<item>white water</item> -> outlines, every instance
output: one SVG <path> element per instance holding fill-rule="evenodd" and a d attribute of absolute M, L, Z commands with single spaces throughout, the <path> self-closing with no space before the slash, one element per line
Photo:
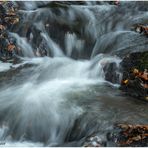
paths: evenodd
<path fill-rule="evenodd" d="M 77 117 L 83 113 L 83 109 L 81 107 L 74 104 L 70 103 L 69 96 L 67 99 L 67 95 L 71 92 L 76 91 L 86 91 L 90 85 L 98 84 L 102 84 L 104 82 L 103 73 L 101 65 L 102 64 L 109 61 L 111 61 L 115 58 L 102 58 L 98 64 L 94 63 L 93 70 L 91 68 L 93 61 L 88 60 L 82 61 L 78 61 L 67 58 L 50 58 L 47 57 L 43 58 L 34 58 L 25 62 L 26 63 L 33 63 L 38 65 L 34 70 L 33 75 L 30 75 L 26 82 L 20 85 L 16 85 L 10 86 L 6 89 L 0 89 L 0 112 L 9 110 L 9 111 L 4 118 L 4 121 L 8 122 L 9 131 L 6 136 L 11 136 L 11 131 L 17 138 L 18 136 L 20 141 L 23 138 L 25 141 L 25 136 L 29 130 L 31 137 L 32 141 L 42 139 L 45 135 L 48 145 L 53 145 L 63 143 L 68 131 L 72 128 Z M 11 145 L 10 140 L 7 144 L 7 137 L 4 137 L 7 146 Z M 24 145 L 30 145 L 30 143 L 23 143 L 19 146 Z M 14 143 L 14 147 L 20 144 L 18 143 Z M 16 127 L 16 131 L 12 130 Z"/>
<path fill-rule="evenodd" d="M 24 68 L 15 75 L 13 79 L 8 80 L 5 87 L 1 86 L 0 93 L 0 116 L 1 122 L 0 135 L 0 139 L 6 143 L 5 146 L 43 146 L 44 144 L 50 146 L 60 145 L 64 143 L 66 138 L 71 131 L 76 120 L 82 115 L 88 111 L 91 116 L 86 116 L 86 119 L 79 129 L 80 133 L 82 129 L 87 130 L 87 125 L 92 117 L 94 117 L 92 121 L 98 121 L 98 123 L 104 130 L 108 129 L 113 121 L 120 120 L 130 120 L 132 116 L 135 122 L 138 118 L 134 116 L 134 113 L 140 111 L 139 115 L 145 122 L 145 117 L 138 108 L 126 101 L 124 102 L 119 96 L 115 96 L 115 92 L 110 92 L 105 85 L 107 83 L 104 78 L 104 74 L 103 67 L 108 63 L 114 62 L 119 66 L 121 59 L 113 54 L 111 56 L 112 51 L 122 51 L 122 46 L 130 47 L 131 45 L 135 46 L 140 45 L 137 43 L 133 44 L 134 41 L 132 32 L 128 30 L 124 30 L 126 23 L 122 26 L 120 26 L 120 17 L 115 22 L 108 17 L 111 17 L 110 11 L 117 9 L 113 6 L 98 6 L 94 8 L 95 11 L 100 13 L 96 13 L 88 6 L 84 7 L 74 6 L 67 11 L 60 9 L 60 15 L 56 15 L 50 10 L 44 9 L 32 11 L 22 11 L 24 15 L 24 22 L 27 21 L 33 23 L 41 32 L 41 37 L 46 41 L 48 50 L 52 53 L 53 58 L 49 57 L 40 58 L 35 56 L 34 52 L 38 49 L 33 49 L 32 46 L 25 37 L 19 37 L 21 36 L 15 33 L 10 34 L 15 37 L 18 45 L 22 48 L 24 58 L 22 63 L 16 65 L 0 63 L 0 72 L 8 70 L 12 68 L 17 68 L 27 64 L 31 64 L 36 65 L 31 68 Z M 43 21 L 48 18 L 57 21 L 61 23 L 71 25 L 80 20 L 83 22 L 83 38 L 78 37 L 76 33 L 67 32 L 64 37 L 65 53 L 63 51 L 62 47 L 51 38 L 51 34 L 46 33 Z M 85 44 L 90 40 L 97 42 L 91 50 L 91 56 L 87 59 L 81 59 L 75 60 L 71 58 L 73 51 L 77 51 L 78 55 L 87 52 Z M 25 2 L 26 8 L 28 10 L 35 8 L 37 4 L 33 2 L 29 3 Z M 141 41 L 143 37 L 138 35 L 134 38 Z M 121 43 L 120 37 L 122 40 L 125 36 L 127 38 Z M 95 86 L 103 88 L 94 90 Z M 106 51 L 107 54 L 97 54 L 100 52 L 102 53 Z M 132 106 L 131 109 L 127 108 L 129 104 Z M 129 41 L 129 35 L 131 35 L 131 39 Z M 145 39 L 142 44 L 146 44 Z M 128 111 L 128 116 L 124 115 Z M 93 130 L 93 127 L 87 131 Z M 17 84 L 17 82 L 21 82 L 21 84 Z M 113 25 L 116 27 L 112 29 Z M 127 15 L 123 18 L 125 19 Z"/>
<path fill-rule="evenodd" d="M 6 63 L 0 62 L 0 72 L 9 70 L 11 68 L 9 67 L 13 65 L 10 63 Z"/>

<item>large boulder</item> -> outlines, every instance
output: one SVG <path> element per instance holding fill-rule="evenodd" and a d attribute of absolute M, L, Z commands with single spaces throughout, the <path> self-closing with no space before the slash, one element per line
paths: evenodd
<path fill-rule="evenodd" d="M 124 93 L 133 97 L 140 98 L 140 99 L 148 101 L 148 51 L 144 51 L 146 52 L 137 52 L 131 53 L 125 56 L 122 61 L 118 64 L 114 62 L 109 63 L 105 64 L 105 65 L 103 68 L 106 80 L 114 84 L 119 83 L 117 84 L 121 84 L 120 88 Z"/>
<path fill-rule="evenodd" d="M 144 100 L 148 100 L 148 71 L 147 73 L 148 65 L 148 51 L 146 52 L 140 52 L 132 53 L 128 55 L 124 58 L 120 64 L 121 64 L 123 75 L 120 89 L 124 91 L 129 95 L 135 97 L 140 98 Z"/>

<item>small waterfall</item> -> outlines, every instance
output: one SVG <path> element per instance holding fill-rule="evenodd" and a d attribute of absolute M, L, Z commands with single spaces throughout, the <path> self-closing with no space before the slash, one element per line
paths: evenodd
<path fill-rule="evenodd" d="M 22 55 L 25 57 L 34 57 L 35 56 L 34 53 L 33 49 L 29 43 L 28 42 L 26 38 L 21 37 L 17 34 L 15 33 L 11 33 L 11 35 L 15 38 L 18 45 L 21 49 Z"/>
<path fill-rule="evenodd" d="M 119 7 L 110 5 L 106 2 L 87 2 L 83 5 L 73 4 L 68 4 L 65 2 L 58 6 L 47 2 L 16 2 L 21 9 L 19 13 L 22 19 L 18 26 L 9 34 L 16 39 L 16 43 L 20 49 L 22 62 L 17 65 L 0 63 L 0 73 L 2 77 L 0 82 L 6 82 L 0 84 L 0 141 L 5 141 L 7 146 L 57 146 L 61 146 L 66 143 L 74 142 L 78 143 L 82 141 L 91 134 L 97 132 L 103 137 L 115 121 L 129 121 L 133 122 L 141 118 L 146 122 L 148 117 L 142 111 L 147 108 L 143 105 L 143 110 L 138 106 L 127 101 L 118 91 L 115 86 L 105 80 L 104 67 L 108 64 L 115 63 L 119 69 L 119 64 L 123 55 L 140 49 L 145 50 L 148 45 L 148 43 L 144 36 L 134 33 L 130 28 L 133 24 L 137 22 L 141 23 L 146 21 L 147 17 L 147 13 L 139 8 L 134 2 L 132 6 L 124 1 Z M 46 55 L 42 56 L 42 51 L 47 51 Z M 118 69 L 114 73 L 119 73 Z M 138 116 L 134 115 L 138 112 Z"/>
<path fill-rule="evenodd" d="M 72 33 L 72 34 L 68 32 L 69 33 L 66 33 L 65 37 L 65 41 L 66 55 L 69 57 L 71 57 L 73 52 L 76 51 L 79 53 L 80 52 L 84 49 L 84 47 L 85 41 L 83 40 L 78 39 L 76 35 L 77 34 Z"/>
<path fill-rule="evenodd" d="M 56 56 L 64 56 L 64 55 L 62 51 L 58 45 L 51 39 L 47 33 L 41 33 L 41 35 L 45 40 L 47 44 L 49 49 L 50 49 L 51 55 L 55 57 Z"/>

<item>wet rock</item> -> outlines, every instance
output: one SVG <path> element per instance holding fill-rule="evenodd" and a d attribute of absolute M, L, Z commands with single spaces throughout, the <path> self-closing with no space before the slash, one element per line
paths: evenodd
<path fill-rule="evenodd" d="M 119 69 L 116 63 L 114 62 L 112 63 L 107 63 L 104 67 L 103 69 L 105 74 L 105 79 L 110 82 L 116 84 L 114 83 L 119 83 L 120 81 L 120 74 Z"/>
<path fill-rule="evenodd" d="M 123 74 L 121 85 L 120 89 L 127 93 L 128 95 L 142 99 L 147 101 L 148 95 L 148 72 L 146 72 L 148 68 L 148 52 L 137 52 L 135 53 L 131 53 L 131 54 L 126 56 L 121 63 Z"/>
<path fill-rule="evenodd" d="M 92 135 L 86 138 L 85 142 L 83 143 L 83 147 L 102 147 L 106 146 L 106 142 L 102 141 L 102 140 L 98 135 L 94 134 L 95 135 Z"/>
<path fill-rule="evenodd" d="M 129 147 L 134 146 L 139 147 L 144 146 L 148 146 L 148 125 L 138 125 L 122 124 L 115 124 L 114 128 L 112 132 L 107 133 L 107 139 L 108 141 L 112 141 L 115 145 L 116 146 L 120 146 L 124 147 L 131 146 Z"/>
<path fill-rule="evenodd" d="M 1 2 L 0 5 L 1 10 L 0 11 L 0 43 L 1 41 L 0 48 L 0 60 L 4 62 L 8 61 L 9 62 L 8 60 L 12 60 L 16 61 L 15 55 L 18 53 L 17 48 L 14 41 L 10 35 L 9 36 L 9 31 L 11 31 L 12 26 L 18 23 L 19 22 L 19 18 L 17 14 L 16 8 L 14 7 L 13 2 Z"/>
<path fill-rule="evenodd" d="M 67 9 L 68 7 L 69 6 L 65 3 L 61 2 L 56 1 L 58 2 L 52 1 L 54 2 L 50 2 L 46 4 L 38 6 L 38 8 L 60 8 L 58 7 L 63 8 Z"/>
<path fill-rule="evenodd" d="M 0 57 L 0 61 L 4 62 L 4 63 L 8 62 L 14 64 L 18 64 L 22 62 L 21 58 L 17 56 L 12 56 L 14 57 Z"/>
<path fill-rule="evenodd" d="M 147 36 L 148 38 L 148 25 L 137 24 L 135 25 L 134 26 L 134 30 L 139 33 Z"/>
<path fill-rule="evenodd" d="M 35 65 L 36 66 L 37 66 L 36 64 L 26 63 L 27 64 L 22 64 L 19 66 L 15 67 L 14 65 L 10 66 L 10 69 L 9 70 L 0 72 L 0 88 L 2 87 L 6 87 L 6 88 L 11 85 L 13 86 L 15 81 L 16 86 L 18 83 L 18 85 L 21 84 L 26 81 L 27 78 L 28 80 L 28 75 L 33 75 Z"/>

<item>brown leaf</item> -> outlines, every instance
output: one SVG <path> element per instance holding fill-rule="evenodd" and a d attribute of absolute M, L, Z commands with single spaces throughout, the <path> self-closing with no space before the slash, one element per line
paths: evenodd
<path fill-rule="evenodd" d="M 9 44 L 7 48 L 9 52 L 10 51 L 13 51 L 15 49 L 15 45 L 11 44 Z"/>

